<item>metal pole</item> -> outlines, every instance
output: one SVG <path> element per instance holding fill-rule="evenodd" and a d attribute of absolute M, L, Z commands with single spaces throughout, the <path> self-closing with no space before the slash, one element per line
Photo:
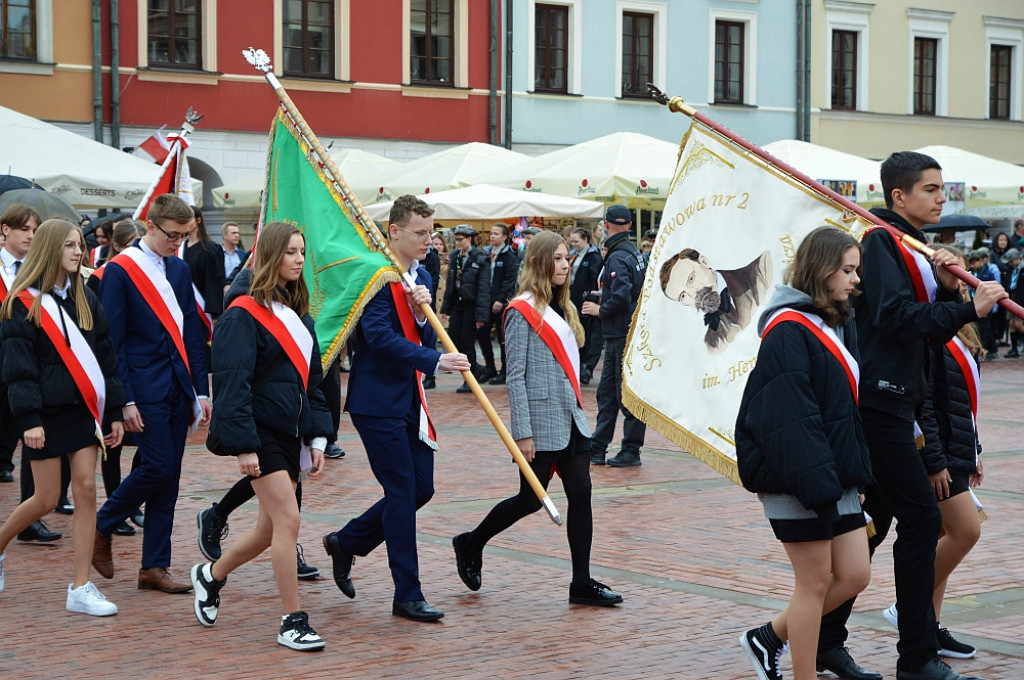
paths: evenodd
<path fill-rule="evenodd" d="M 101 0 L 93 0 L 92 12 L 93 32 L 93 97 L 94 119 L 94 139 L 103 144 L 102 75 L 102 34 L 101 11 Z"/>
<path fill-rule="evenodd" d="M 497 112 L 498 55 L 498 41 L 500 0 L 491 0 L 490 7 L 490 54 L 488 116 L 489 143 L 495 146 L 498 142 Z"/>
<path fill-rule="evenodd" d="M 513 0 L 505 0 L 506 9 L 505 44 L 505 54 L 504 65 L 505 75 L 504 98 L 504 147 L 512 149 L 512 103 L 513 81 Z"/>

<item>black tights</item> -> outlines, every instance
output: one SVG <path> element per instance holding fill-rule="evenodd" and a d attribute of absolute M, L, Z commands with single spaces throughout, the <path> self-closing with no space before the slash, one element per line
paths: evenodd
<path fill-rule="evenodd" d="M 255 497 L 255 492 L 251 483 L 251 477 L 245 476 L 238 481 L 224 496 L 214 509 L 215 514 L 222 519 L 226 520 L 233 511 L 246 502 Z M 295 490 L 296 499 L 299 508 L 301 511 L 301 505 L 302 491 L 301 482 L 297 482 Z"/>
<path fill-rule="evenodd" d="M 590 468 L 589 454 L 581 453 L 560 452 L 537 452 L 530 466 L 546 490 L 556 462 L 568 503 L 566 525 L 572 563 L 573 583 L 586 583 L 590 578 L 589 564 L 593 533 Z M 520 472 L 520 489 L 517 495 L 504 500 L 497 504 L 474 530 L 468 534 L 468 547 L 474 551 L 481 551 L 490 539 L 510 527 L 524 517 L 541 509 L 542 505 L 524 476 Z M 571 450 L 576 441 L 570 443 Z"/>

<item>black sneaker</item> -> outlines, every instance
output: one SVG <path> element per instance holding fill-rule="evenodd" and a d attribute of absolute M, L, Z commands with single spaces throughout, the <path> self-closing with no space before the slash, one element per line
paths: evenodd
<path fill-rule="evenodd" d="M 195 564 L 190 571 L 190 576 L 194 592 L 194 612 L 197 619 L 203 626 L 210 627 L 216 623 L 220 603 L 219 592 L 226 582 L 226 578 L 218 582 L 212 575 L 212 563 Z"/>
<path fill-rule="evenodd" d="M 298 544 L 296 545 L 297 559 L 297 574 L 299 580 L 316 580 L 320 574 L 319 569 L 306 563 L 302 546 Z"/>
<path fill-rule="evenodd" d="M 136 534 L 136 530 L 125 521 L 123 521 L 114 529 L 113 533 L 120 536 L 133 536 Z"/>
<path fill-rule="evenodd" d="M 937 628 L 937 640 L 939 645 L 938 654 L 941 656 L 964 659 L 974 657 L 976 653 L 976 648 L 968 644 L 956 640 L 947 629 L 939 625 Z"/>
<path fill-rule="evenodd" d="M 606 452 L 594 452 L 592 451 L 590 455 L 590 464 L 602 466 L 606 465 Z"/>
<path fill-rule="evenodd" d="M 610 590 L 607 585 L 601 584 L 592 578 L 581 584 L 571 584 L 569 591 L 569 603 L 593 606 L 613 606 L 622 603 L 623 599 L 621 595 Z"/>
<path fill-rule="evenodd" d="M 220 518 L 215 511 L 218 503 L 213 503 L 211 508 L 201 511 L 197 515 L 197 522 L 199 530 L 198 545 L 203 555 L 210 561 L 215 561 L 222 556 L 221 541 L 228 536 L 228 520 Z"/>
<path fill-rule="evenodd" d="M 607 465 L 614 467 L 626 467 L 641 466 L 642 464 L 641 458 L 639 452 L 633 452 L 621 451 L 615 456 L 607 460 Z"/>
<path fill-rule="evenodd" d="M 788 643 L 783 643 L 778 637 L 772 628 L 770 622 L 760 627 L 749 630 L 740 636 L 739 641 L 745 652 L 753 664 L 760 680 L 781 680 L 782 676 L 780 665 L 781 656 L 788 648 Z"/>
<path fill-rule="evenodd" d="M 280 631 L 277 639 L 278 643 L 295 650 L 302 651 L 316 651 L 324 649 L 325 644 L 322 638 L 308 625 L 308 614 L 304 611 L 298 611 L 282 617 Z"/>
<path fill-rule="evenodd" d="M 346 454 L 342 448 L 335 443 L 332 443 L 327 445 L 324 451 L 324 457 L 330 459 L 338 459 L 343 458 Z"/>

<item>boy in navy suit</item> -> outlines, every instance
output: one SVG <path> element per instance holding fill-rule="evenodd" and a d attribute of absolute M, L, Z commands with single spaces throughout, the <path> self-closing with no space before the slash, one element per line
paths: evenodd
<path fill-rule="evenodd" d="M 198 315 L 188 264 L 175 255 L 192 219 L 192 209 L 174 194 L 156 196 L 147 215 L 147 234 L 107 264 L 99 296 L 110 323 L 110 339 L 118 354 L 118 372 L 129 399 L 123 411 L 125 429 L 134 433 L 141 461 L 97 512 L 97 531 L 92 564 L 104 578 L 112 578 L 111 532 L 142 504 L 146 504 L 146 524 L 138 588 L 173 593 L 189 592 L 191 584 L 174 581 L 169 572 L 173 518 L 186 437 L 194 420 L 207 425 L 211 414 L 205 352 L 204 329 Z"/>
<path fill-rule="evenodd" d="M 436 336 L 419 307 L 431 302 L 431 278 L 419 264 L 430 244 L 433 209 L 412 195 L 398 197 L 391 208 L 388 231 L 389 243 L 396 257 L 407 267 L 418 284 L 410 291 L 394 283 L 379 291 L 366 307 L 349 344 L 352 363 L 345 406 L 364 444 L 373 473 L 384 489 L 384 497 L 338 532 L 325 535 L 322 541 L 333 562 L 333 576 L 340 590 L 351 599 L 356 595 L 350 574 L 355 555 L 364 556 L 385 542 L 395 588 L 392 614 L 416 621 L 433 621 L 443 617 L 443 612 L 427 604 L 420 586 L 416 545 L 416 510 L 429 501 L 433 494 L 433 456 L 437 445 L 418 374 L 432 375 L 439 370 L 454 371 L 470 370 L 470 362 L 464 354 L 441 354 L 435 350 Z"/>

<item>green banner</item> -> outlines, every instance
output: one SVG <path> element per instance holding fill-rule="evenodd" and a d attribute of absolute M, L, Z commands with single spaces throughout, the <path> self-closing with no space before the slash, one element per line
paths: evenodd
<path fill-rule="evenodd" d="M 331 184 L 311 147 L 304 140 L 280 108 L 271 130 L 263 213 L 263 222 L 281 221 L 294 224 L 302 230 L 306 240 L 306 257 L 304 275 L 310 290 L 311 313 L 316 321 L 316 330 L 324 368 L 333 361 L 355 327 L 364 307 L 386 283 L 399 280 L 399 275 L 384 255 L 375 249 L 361 224 Z"/>

